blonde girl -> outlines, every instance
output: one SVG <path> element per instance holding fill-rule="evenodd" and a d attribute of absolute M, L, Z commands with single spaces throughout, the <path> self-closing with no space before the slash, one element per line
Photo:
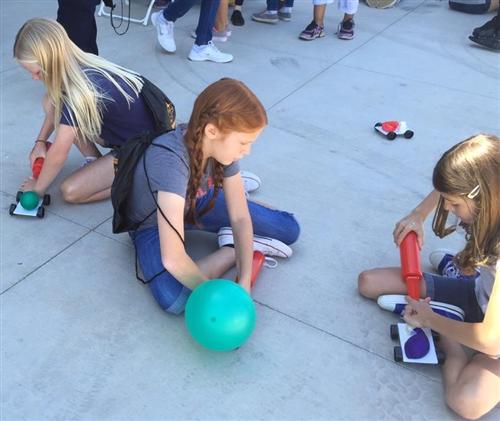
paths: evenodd
<path fill-rule="evenodd" d="M 219 277 L 233 266 L 237 266 L 237 278 L 242 287 L 250 291 L 251 269 L 253 250 L 259 250 L 267 255 L 287 258 L 293 253 L 288 245 L 296 241 L 299 235 L 299 225 L 292 214 L 263 206 L 246 199 L 238 161 L 249 153 L 253 144 L 267 123 L 266 112 L 258 99 L 243 83 L 232 79 L 222 79 L 207 87 L 196 99 L 188 125 L 179 125 L 175 130 L 156 138 L 138 163 L 133 180 L 129 218 L 141 225 L 131 234 L 144 277 L 159 305 L 167 312 L 177 314 L 182 312 L 191 290 L 209 279 Z M 185 247 L 185 231 L 194 229 L 217 233 L 220 249 L 196 262 L 187 253 Z"/>
<path fill-rule="evenodd" d="M 440 343 L 446 354 L 446 361 L 443 367 L 443 380 L 446 404 L 461 416 L 468 419 L 477 419 L 491 410 L 500 400 L 500 295 L 499 271 L 500 235 L 500 138 L 490 135 L 476 135 L 454 146 L 443 155 L 434 169 L 433 178 L 434 191 L 407 216 L 397 223 L 394 233 L 394 241 L 399 245 L 408 232 L 413 230 L 418 234 L 420 245 L 423 245 L 423 224 L 426 217 L 436 206 L 441 196 L 445 207 L 465 223 L 467 232 L 465 248 L 455 256 L 455 263 L 463 273 L 472 273 L 477 269 L 480 276 L 461 276 L 459 271 L 454 278 L 425 273 L 421 288 L 421 296 L 424 300 L 416 301 L 408 297 L 404 317 L 409 324 L 418 327 L 428 327 L 443 335 Z M 359 293 L 368 298 L 375 299 L 384 294 L 406 294 L 406 287 L 401 276 L 401 268 L 383 268 L 366 271 L 360 274 L 358 282 Z M 455 305 L 463 309 L 466 316 L 464 322 L 448 319 L 433 312 L 429 305 L 430 299 Z M 460 344 L 478 351 L 470 360 Z"/>
<path fill-rule="evenodd" d="M 74 203 L 89 202 L 108 198 L 114 175 L 112 153 L 102 156 L 96 147 L 96 143 L 108 148 L 117 149 L 129 138 L 144 131 L 153 130 L 155 126 L 153 118 L 141 95 L 143 81 L 139 75 L 93 54 L 83 52 L 70 40 L 62 26 L 54 21 L 46 19 L 30 19 L 22 26 L 16 37 L 13 50 L 15 59 L 30 73 L 33 79 L 42 81 L 46 89 L 43 104 L 45 119 L 29 156 L 31 164 L 37 157 L 45 157 L 45 163 L 37 180 L 29 179 L 23 183 L 21 190 L 33 190 L 41 195 L 46 191 L 63 167 L 72 145 L 75 144 L 90 163 L 74 172 L 62 182 L 60 187 L 65 200 Z M 47 141 L 54 130 L 55 134 L 52 147 L 47 151 Z"/>

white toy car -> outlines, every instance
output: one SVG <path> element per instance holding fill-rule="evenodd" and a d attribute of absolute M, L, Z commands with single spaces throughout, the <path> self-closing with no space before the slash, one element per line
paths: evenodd
<path fill-rule="evenodd" d="M 385 122 L 379 122 L 375 124 L 374 129 L 379 133 L 385 136 L 389 140 L 394 140 L 398 136 L 403 136 L 407 139 L 413 138 L 414 132 L 408 129 L 408 124 L 404 121 L 387 121 Z"/>

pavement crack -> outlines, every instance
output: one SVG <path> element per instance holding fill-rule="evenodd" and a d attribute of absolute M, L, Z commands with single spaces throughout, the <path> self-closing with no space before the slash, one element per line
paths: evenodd
<path fill-rule="evenodd" d="M 90 230 L 69 244 L 58 252 L 52 256 L 47 260 L 22 277 L 16 282 L 0 293 L 0 296 L 4 294 L 12 289 L 24 280 L 35 272 L 49 263 L 57 257 L 63 253 L 79 241 L 94 231 Z"/>
<path fill-rule="evenodd" d="M 288 318 L 303 325 L 334 338 L 338 340 L 354 347 L 360 350 L 370 354 L 378 358 L 390 363 L 395 364 L 406 370 L 410 371 L 423 377 L 439 384 L 440 380 L 427 375 L 426 374 L 414 369 L 406 364 L 400 364 L 395 362 L 391 359 L 383 356 L 369 349 L 363 347 L 351 341 L 341 337 L 329 331 L 302 320 L 292 315 L 279 310 L 269 305 L 256 300 L 253 300 L 258 304 L 269 309 L 270 310 Z"/>

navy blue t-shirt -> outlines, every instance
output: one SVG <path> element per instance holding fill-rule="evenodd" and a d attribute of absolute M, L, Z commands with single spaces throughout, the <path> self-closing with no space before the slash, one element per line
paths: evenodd
<path fill-rule="evenodd" d="M 145 131 L 154 130 L 155 126 L 154 119 L 150 111 L 141 95 L 137 98 L 133 91 L 122 79 L 117 77 L 116 80 L 119 84 L 134 100 L 129 105 L 124 97 L 114 84 L 101 74 L 90 69 L 84 71 L 91 82 L 98 90 L 104 94 L 106 98 L 101 100 L 102 122 L 100 137 L 104 140 L 106 147 L 114 148 L 118 148 L 126 141 L 132 137 Z M 77 126 L 76 120 L 73 122 L 70 116 L 74 116 L 65 103 L 62 108 L 60 123 L 71 126 Z"/>

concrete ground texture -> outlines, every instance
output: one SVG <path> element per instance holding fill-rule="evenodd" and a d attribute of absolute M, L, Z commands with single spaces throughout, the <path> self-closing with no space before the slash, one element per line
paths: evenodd
<path fill-rule="evenodd" d="M 444 405 L 440 371 L 438 366 L 401 365 L 393 362 L 389 325 L 399 319 L 359 296 L 356 290 L 358 272 L 373 267 L 399 265 L 399 253 L 392 241 L 393 226 L 430 192 L 432 167 L 443 152 L 457 142 L 479 132 L 500 133 L 500 55 L 473 45 L 467 38 L 472 29 L 485 23 L 492 15 L 469 15 L 451 11 L 444 0 L 402 0 L 397 7 L 380 11 L 361 4 L 356 19 L 356 37 L 351 41 L 341 41 L 334 34 L 341 16 L 335 5 L 327 7 L 326 37 L 310 42 L 299 41 L 298 35 L 311 20 L 312 6 L 310 0 L 296 0 L 291 22 L 268 25 L 250 21 L 251 14 L 262 10 L 264 2 L 247 0 L 244 6 L 245 26 L 234 28 L 229 41 L 218 46 L 236 57 L 231 64 L 195 63 L 187 60 L 199 11 L 197 6 L 176 23 L 177 53 L 161 52 L 154 27 L 131 24 L 126 36 L 115 35 L 107 18 L 97 17 L 100 55 L 143 74 L 163 89 L 176 105 L 179 122 L 187 121 L 196 95 L 210 83 L 224 76 L 242 80 L 256 93 L 268 110 L 269 124 L 241 166 L 259 175 L 264 184 L 250 197 L 294 213 L 301 224 L 301 237 L 293 246 L 294 256 L 274 269 L 265 268 L 253 291 L 258 321 L 250 340 L 235 352 L 217 353 L 202 348 L 188 335 L 183 318 L 163 313 L 147 288 L 134 279 L 134 249 L 127 235 L 112 235 L 110 200 L 81 206 L 64 203 L 58 188 L 61 179 L 80 166 L 82 158 L 75 149 L 51 189 L 52 200 L 44 219 L 9 216 L 8 210 L 22 181 L 30 174 L 27 158 L 43 119 L 41 104 L 44 86 L 30 77 L 11 57 L 16 32 L 29 17 L 55 17 L 58 3 L 53 0 L 1 0 L 1 88 L 1 420 L 454 420 L 461 419 Z M 414 139 L 389 142 L 372 130 L 375 122 L 394 119 L 406 120 L 415 132 Z M 459 248 L 463 242 L 457 235 L 441 240 L 433 235 L 428 220 L 426 241 L 421 258 L 428 271 L 427 254 L 437 247 Z M 197 257 L 217 248 L 214 234 L 188 235 L 189 250 Z M 132 1 L 132 14 L 145 13 L 146 0 Z M 484 420 L 500 420 L 500 408 L 495 408 Z"/>

